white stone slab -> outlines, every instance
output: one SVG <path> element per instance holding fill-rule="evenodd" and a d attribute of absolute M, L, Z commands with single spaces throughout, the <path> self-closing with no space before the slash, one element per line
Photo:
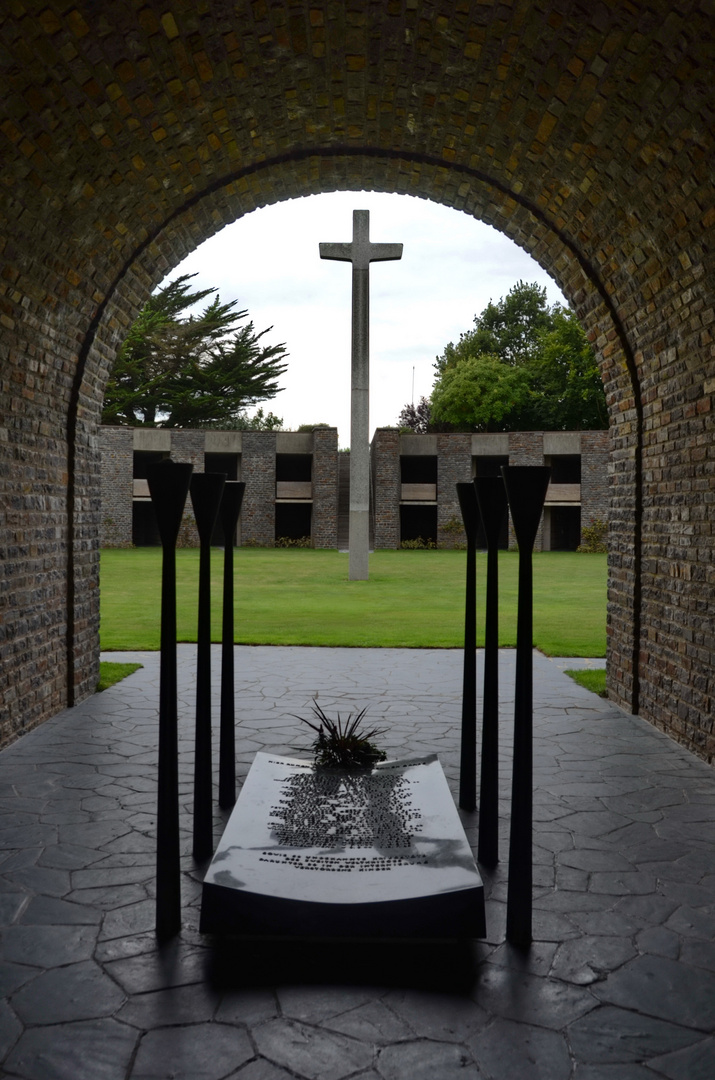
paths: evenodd
<path fill-rule="evenodd" d="M 483 886 L 437 756 L 381 763 L 368 773 L 347 773 L 318 770 L 304 760 L 258 753 L 204 880 L 200 930 L 208 933 L 388 937 L 477 937 L 485 935 Z"/>

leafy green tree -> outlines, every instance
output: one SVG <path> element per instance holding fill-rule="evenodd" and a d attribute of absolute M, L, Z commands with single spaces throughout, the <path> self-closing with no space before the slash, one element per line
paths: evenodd
<path fill-rule="evenodd" d="M 598 365 L 593 351 L 575 314 L 566 308 L 556 304 L 552 310 L 552 328 L 540 335 L 539 347 L 528 367 L 532 378 L 531 427 L 546 430 L 604 429 L 608 427 L 607 403 Z"/>
<path fill-rule="evenodd" d="M 435 386 L 432 397 L 432 414 L 436 419 L 448 422 L 459 430 L 490 431 L 505 430 L 504 424 L 510 416 L 519 414 L 527 406 L 530 392 L 528 376 L 522 367 L 511 367 L 491 354 L 471 356 L 448 368 Z"/>
<path fill-rule="evenodd" d="M 284 345 L 263 346 L 259 341 L 268 330 L 256 334 L 252 321 L 241 325 L 248 312 L 237 310 L 237 301 L 223 304 L 216 295 L 198 315 L 185 315 L 186 311 L 217 291 L 213 289 L 191 291 L 190 282 L 193 275 L 183 275 L 152 295 L 132 326 L 120 350 L 107 387 L 102 423 L 175 427 L 230 426 L 245 415 L 245 406 L 274 397 L 280 390 L 276 381 L 285 369 L 286 350 Z"/>
<path fill-rule="evenodd" d="M 595 355 L 574 313 L 558 304 L 548 307 L 545 288 L 520 282 L 496 304 L 491 302 L 474 320 L 475 328 L 462 335 L 456 345 L 450 343 L 435 363 L 437 377 L 432 395 L 432 421 L 459 429 L 480 431 L 598 429 L 608 427 L 606 400 Z"/>

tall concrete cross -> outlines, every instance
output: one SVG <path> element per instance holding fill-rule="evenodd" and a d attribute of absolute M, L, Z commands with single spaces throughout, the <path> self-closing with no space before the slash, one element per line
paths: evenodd
<path fill-rule="evenodd" d="M 373 261 L 399 260 L 402 256 L 403 244 L 371 244 L 369 237 L 369 210 L 353 210 L 353 238 L 351 243 L 319 243 L 320 258 L 352 262 L 351 419 L 350 454 L 349 576 L 349 580 L 368 580 L 370 466 L 369 455 L 369 264 Z"/>

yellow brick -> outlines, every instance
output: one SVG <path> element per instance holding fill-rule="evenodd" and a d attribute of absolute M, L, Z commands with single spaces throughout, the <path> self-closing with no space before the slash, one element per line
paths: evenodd
<path fill-rule="evenodd" d="M 161 24 L 168 39 L 171 40 L 179 36 L 178 28 L 173 15 L 170 11 L 161 16 Z"/>

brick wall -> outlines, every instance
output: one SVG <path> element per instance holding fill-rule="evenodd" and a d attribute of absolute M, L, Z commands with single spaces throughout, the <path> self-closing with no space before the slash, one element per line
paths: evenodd
<path fill-rule="evenodd" d="M 608 431 L 582 431 L 581 436 L 581 528 L 591 525 L 596 519 L 608 523 L 609 517 L 609 462 L 610 440 Z"/>
<path fill-rule="evenodd" d="M 371 447 L 372 499 L 375 549 L 395 549 L 399 547 L 400 539 L 400 435 L 396 429 L 380 428 L 375 431 Z"/>
<path fill-rule="evenodd" d="M 124 548 L 132 546 L 133 459 L 133 429 L 120 427 L 101 427 L 99 433 L 101 456 L 101 517 L 100 546 Z"/>
<path fill-rule="evenodd" d="M 437 478 L 438 517 L 438 532 L 437 539 L 439 547 L 452 548 L 455 543 L 464 542 L 464 536 L 444 527 L 454 521 L 463 522 L 456 487 L 457 482 L 472 481 L 472 438 L 470 434 L 437 434 L 438 471 Z"/>
<path fill-rule="evenodd" d="M 200 430 L 179 430 L 171 429 L 171 459 L 178 463 L 189 463 L 193 465 L 193 473 L 203 473 L 205 469 L 204 455 L 205 451 L 205 432 Z M 189 492 L 187 496 L 183 517 L 177 540 L 177 547 L 184 548 L 190 548 L 199 547 L 200 543 Z"/>
<path fill-rule="evenodd" d="M 275 539 L 276 434 L 268 432 L 243 432 L 242 478 L 246 485 L 242 507 L 242 545 L 273 546 Z"/>
<path fill-rule="evenodd" d="M 314 548 L 337 548 L 338 508 L 338 441 L 336 428 L 316 428 L 313 434 L 313 512 L 312 539 Z"/>

